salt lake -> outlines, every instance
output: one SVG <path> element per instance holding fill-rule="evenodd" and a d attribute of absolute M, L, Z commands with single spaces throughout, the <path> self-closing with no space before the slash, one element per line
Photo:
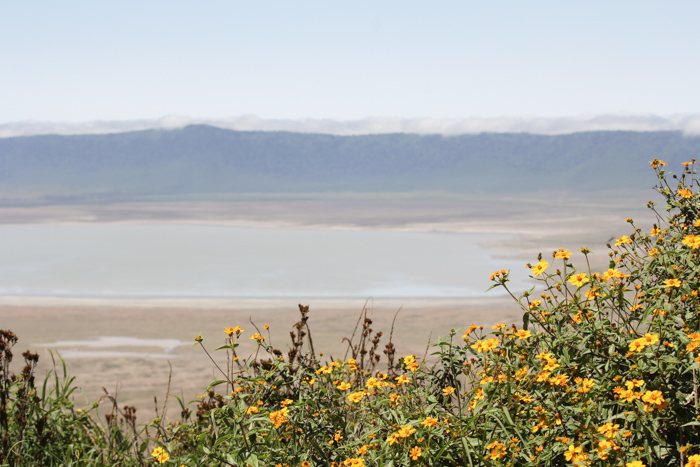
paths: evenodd
<path fill-rule="evenodd" d="M 526 286 L 524 265 L 519 261 L 503 259 L 505 252 L 487 250 L 484 245 L 507 237 L 501 234 L 373 230 L 345 230 L 246 228 L 221 225 L 177 224 L 78 224 L 74 225 L 0 225 L 0 296 L 122 297 L 467 297 L 483 296 L 490 284 L 488 277 L 493 271 L 505 268 L 517 270 L 522 276 L 515 288 L 521 290 Z"/>

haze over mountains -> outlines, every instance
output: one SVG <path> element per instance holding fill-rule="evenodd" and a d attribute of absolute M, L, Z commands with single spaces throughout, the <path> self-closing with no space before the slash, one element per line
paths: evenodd
<path fill-rule="evenodd" d="M 636 132 L 628 131 L 587 132 L 562 135 L 540 135 L 520 133 L 487 133 L 452 136 L 403 134 L 344 136 L 282 132 L 236 131 L 203 125 L 193 125 L 174 130 L 149 130 L 115 134 L 58 136 L 52 135 L 0 138 L 0 202 L 5 205 L 90 200 L 136 200 L 162 196 L 214 195 L 232 193 L 412 192 L 420 191 L 481 192 L 519 192 L 561 190 L 572 192 L 649 189 L 655 182 L 647 163 L 656 157 L 667 161 L 670 170 L 680 171 L 680 163 L 700 155 L 700 138 L 675 131 Z"/>

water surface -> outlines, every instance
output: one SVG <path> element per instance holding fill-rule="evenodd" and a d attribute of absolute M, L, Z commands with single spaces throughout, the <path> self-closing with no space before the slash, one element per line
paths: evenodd
<path fill-rule="evenodd" d="M 83 225 L 0 225 L 0 295 L 27 296 L 128 297 L 480 297 L 489 286 L 488 275 L 495 270 L 514 267 L 522 268 L 522 264 L 492 258 L 494 253 L 483 248 L 481 244 L 506 237 L 490 234 L 364 230 L 324 230 L 264 229 L 206 225 L 157 224 L 122 225 L 113 224 L 87 224 Z"/>

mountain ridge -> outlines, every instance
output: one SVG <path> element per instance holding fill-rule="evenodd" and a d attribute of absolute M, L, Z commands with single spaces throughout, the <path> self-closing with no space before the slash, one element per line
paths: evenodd
<path fill-rule="evenodd" d="M 399 192 L 432 191 L 462 192 L 496 190 L 515 193 L 528 192 L 535 188 L 580 191 L 650 188 L 655 182 L 647 163 L 654 158 L 665 159 L 672 167 L 700 154 L 700 137 L 688 136 L 676 131 L 641 132 L 623 131 L 574 133 L 567 135 L 542 135 L 523 133 L 484 133 L 453 136 L 405 134 L 401 133 L 351 136 L 305 133 L 228 130 L 205 125 L 191 125 L 178 130 L 150 130 L 100 135 L 49 135 L 23 136 L 0 139 L 0 200 L 53 199 L 64 197 L 116 196 L 125 199 L 171 194 L 349 192 Z"/>

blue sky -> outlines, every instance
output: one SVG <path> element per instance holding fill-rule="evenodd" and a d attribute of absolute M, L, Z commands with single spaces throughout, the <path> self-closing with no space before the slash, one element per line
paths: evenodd
<path fill-rule="evenodd" d="M 451 119 L 514 116 L 549 117 L 623 113 L 664 115 L 700 113 L 700 27 L 700 1 L 600 1 L 578 2 L 546 1 L 281 1 L 87 1 L 29 2 L 0 1 L 0 123 L 28 121 L 81 122 L 100 120 L 156 119 L 168 115 L 215 119 L 251 115 L 267 119 L 357 119 L 379 117 Z"/>

